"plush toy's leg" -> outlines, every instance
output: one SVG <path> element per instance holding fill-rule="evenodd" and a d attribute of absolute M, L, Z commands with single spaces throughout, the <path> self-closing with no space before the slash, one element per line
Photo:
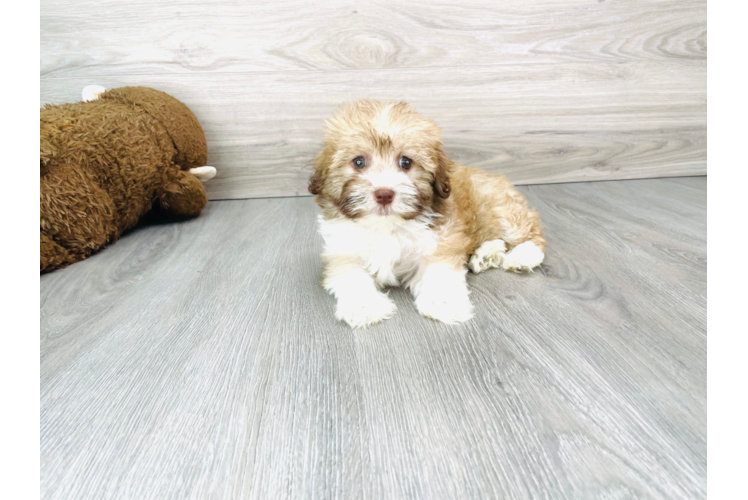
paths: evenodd
<path fill-rule="evenodd" d="M 85 171 L 61 168 L 44 175 L 40 184 L 40 228 L 41 232 L 40 263 L 42 270 L 49 271 L 82 260 L 119 236 L 120 232 L 115 221 L 116 208 L 111 198 Z M 60 260 L 60 255 L 66 255 L 65 259 Z M 45 257 L 49 258 L 45 267 Z"/>
<path fill-rule="evenodd" d="M 67 265 L 75 261 L 74 260 L 67 250 L 58 244 L 41 231 L 40 234 L 40 272 L 47 272 Z"/>
<path fill-rule="evenodd" d="M 164 184 L 159 193 L 159 199 L 161 207 L 168 213 L 177 216 L 198 216 L 207 203 L 207 196 L 204 187 L 197 177 L 186 171 L 171 171 L 164 173 Z"/>

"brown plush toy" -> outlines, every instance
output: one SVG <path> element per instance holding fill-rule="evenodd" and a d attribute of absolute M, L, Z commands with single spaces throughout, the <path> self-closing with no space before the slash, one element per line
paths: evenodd
<path fill-rule="evenodd" d="M 47 272 L 81 260 L 117 239 L 155 205 L 174 216 L 189 217 L 198 215 L 207 203 L 207 196 L 200 179 L 207 180 L 215 174 L 215 169 L 206 166 L 207 148 L 204 133 L 195 115 L 181 102 L 165 93 L 146 87 L 126 87 L 93 93 L 92 101 L 58 105 L 47 105 L 40 110 L 40 271 Z"/>

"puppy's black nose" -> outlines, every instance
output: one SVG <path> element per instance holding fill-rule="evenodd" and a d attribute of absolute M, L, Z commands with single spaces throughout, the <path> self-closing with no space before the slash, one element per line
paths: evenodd
<path fill-rule="evenodd" d="M 374 195 L 378 204 L 385 206 L 391 204 L 394 198 L 395 194 L 393 190 L 386 188 L 380 188 L 374 191 Z"/>

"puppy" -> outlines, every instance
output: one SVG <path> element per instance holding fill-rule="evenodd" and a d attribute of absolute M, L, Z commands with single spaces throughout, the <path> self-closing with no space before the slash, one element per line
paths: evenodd
<path fill-rule="evenodd" d="M 364 327 L 389 318 L 396 312 L 396 305 L 382 290 L 387 287 L 403 285 L 411 290 L 417 309 L 422 315 L 447 323 L 465 322 L 474 315 L 466 280 L 467 267 L 477 273 L 496 266 L 509 271 L 529 271 L 543 262 L 545 245 L 538 214 L 528 208 L 526 200 L 505 178 L 454 163 L 443 152 L 440 128 L 404 103 L 390 104 L 372 100 L 363 100 L 344 106 L 326 122 L 325 146 L 313 162 L 315 170 L 309 181 L 309 190 L 322 210 L 319 220 L 319 231 L 324 240 L 324 268 L 322 285 L 337 299 L 336 317 L 354 327 Z"/>

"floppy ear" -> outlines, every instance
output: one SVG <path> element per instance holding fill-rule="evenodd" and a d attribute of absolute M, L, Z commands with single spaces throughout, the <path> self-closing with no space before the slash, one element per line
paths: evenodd
<path fill-rule="evenodd" d="M 440 197 L 445 199 L 448 198 L 451 192 L 450 177 L 453 167 L 453 162 L 446 156 L 441 148 L 438 147 L 436 157 L 436 170 L 434 174 L 434 179 L 433 184 L 435 193 Z"/>
<path fill-rule="evenodd" d="M 308 191 L 313 195 L 317 195 L 321 192 L 324 182 L 322 175 L 320 171 L 315 171 L 310 177 L 308 185 Z"/>
<path fill-rule="evenodd" d="M 330 154 L 327 147 L 323 151 L 318 154 L 314 161 L 315 172 L 309 177 L 308 190 L 313 195 L 317 195 L 322 191 L 327 173 L 331 160 Z"/>

